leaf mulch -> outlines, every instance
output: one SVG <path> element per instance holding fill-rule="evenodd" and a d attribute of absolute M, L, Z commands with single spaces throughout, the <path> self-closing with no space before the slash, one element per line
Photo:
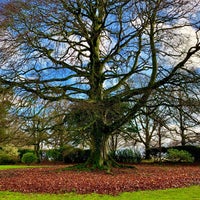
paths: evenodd
<path fill-rule="evenodd" d="M 66 170 L 58 170 L 67 167 L 65 166 L 58 166 L 35 168 L 5 170 L 0 170 L 0 191 L 11 191 L 29 193 L 56 193 L 75 192 L 83 194 L 88 193 L 110 194 L 115 195 L 124 192 L 142 190 L 151 190 L 171 188 L 184 187 L 194 185 L 200 185 L 200 165 L 167 165 L 163 166 L 157 165 L 144 165 L 136 165 L 136 169 L 124 168 L 116 168 L 112 170 L 112 174 L 108 174 L 104 171 L 93 171 L 93 172 Z"/>

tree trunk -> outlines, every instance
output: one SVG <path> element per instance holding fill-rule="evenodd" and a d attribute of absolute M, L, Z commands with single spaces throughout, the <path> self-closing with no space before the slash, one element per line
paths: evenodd
<path fill-rule="evenodd" d="M 34 144 L 34 150 L 37 157 L 37 162 L 40 163 L 41 162 L 40 153 L 40 147 L 39 143 L 35 143 L 37 144 Z"/>
<path fill-rule="evenodd" d="M 96 122 L 93 128 L 93 130 L 91 134 L 91 153 L 86 163 L 87 167 L 98 168 L 102 169 L 103 168 L 109 168 L 110 166 L 110 159 L 108 155 L 108 142 L 109 134 L 106 130 L 105 125 L 101 122 Z"/>
<path fill-rule="evenodd" d="M 161 164 L 162 159 L 161 155 L 162 157 L 162 138 L 161 129 L 161 125 L 159 122 L 158 133 L 158 143 L 159 147 L 158 145 L 159 151 L 159 161 Z"/>
<path fill-rule="evenodd" d="M 96 134 L 92 137 L 91 152 L 89 159 L 87 161 L 87 166 L 94 168 L 105 168 L 109 167 L 108 147 L 108 138 L 105 134 L 101 133 Z"/>
<path fill-rule="evenodd" d="M 186 141 L 184 129 L 182 129 L 181 132 L 181 145 L 184 146 L 186 145 Z"/>
<path fill-rule="evenodd" d="M 145 159 L 147 159 L 147 160 L 151 158 L 150 153 L 150 145 L 149 144 L 145 144 Z"/>

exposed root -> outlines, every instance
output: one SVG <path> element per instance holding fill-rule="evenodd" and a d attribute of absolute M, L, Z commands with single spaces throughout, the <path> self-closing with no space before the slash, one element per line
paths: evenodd
<path fill-rule="evenodd" d="M 106 171 L 106 173 L 111 174 L 112 174 L 112 169 L 115 168 L 127 168 L 138 169 L 135 166 L 126 164 L 122 164 L 117 162 L 111 157 L 109 157 L 109 160 L 105 161 L 104 162 L 102 166 L 96 164 L 98 163 L 89 162 L 77 164 L 69 167 L 65 168 L 67 170 L 84 171 Z"/>

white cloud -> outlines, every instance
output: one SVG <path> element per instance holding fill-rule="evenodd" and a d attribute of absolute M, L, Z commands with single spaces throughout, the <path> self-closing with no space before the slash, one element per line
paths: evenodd
<path fill-rule="evenodd" d="M 166 29 L 166 31 L 163 35 L 167 36 L 162 40 L 162 44 L 161 51 L 165 52 L 161 58 L 167 62 L 173 64 L 171 65 L 175 65 L 181 61 L 187 54 L 191 47 L 195 47 L 199 42 L 200 36 L 200 32 L 196 32 L 198 31 L 193 27 L 189 25 L 190 23 L 189 21 L 181 19 L 173 26 L 176 27 L 181 26 L 178 28 L 173 29 L 173 27 L 172 26 L 168 26 L 162 25 L 162 28 Z M 191 57 L 186 66 L 188 68 L 200 68 L 200 54 L 198 53 Z"/>

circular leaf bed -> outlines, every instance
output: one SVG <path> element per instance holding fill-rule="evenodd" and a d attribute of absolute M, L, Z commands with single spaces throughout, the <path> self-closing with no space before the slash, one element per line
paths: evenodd
<path fill-rule="evenodd" d="M 97 171 L 89 172 L 83 171 L 61 170 L 67 166 L 58 166 L 35 168 L 20 169 L 4 170 L 0 171 L 0 190 L 4 190 L 28 193 L 58 193 L 75 192 L 83 194 L 88 193 L 110 194 L 115 195 L 124 192 L 142 190 L 151 190 L 184 187 L 194 185 L 200 185 L 200 166 L 190 165 L 168 165 L 164 166 L 154 165 L 136 165 L 136 169 L 122 168 L 116 168 L 112 170 L 112 174 L 108 174 L 104 171 Z"/>

